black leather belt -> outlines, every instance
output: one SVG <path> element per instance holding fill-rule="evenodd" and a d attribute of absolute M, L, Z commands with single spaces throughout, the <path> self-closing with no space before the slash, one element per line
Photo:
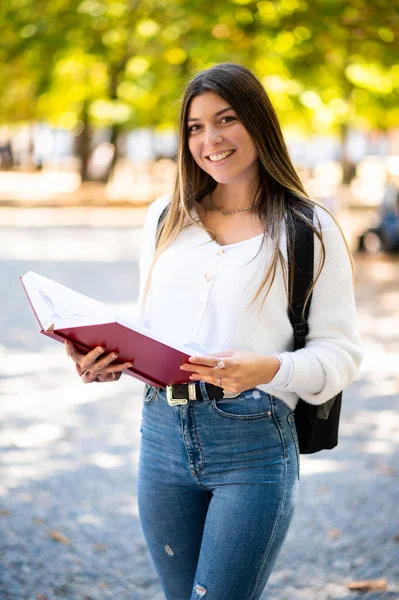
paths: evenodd
<path fill-rule="evenodd" d="M 202 400 L 204 399 L 202 394 L 199 382 L 191 382 L 189 383 L 172 385 L 166 387 L 166 394 L 168 403 L 172 406 L 179 405 L 183 405 L 187 404 L 189 400 Z M 210 399 L 220 399 L 224 397 L 224 392 L 223 388 L 205 382 L 207 393 Z"/>

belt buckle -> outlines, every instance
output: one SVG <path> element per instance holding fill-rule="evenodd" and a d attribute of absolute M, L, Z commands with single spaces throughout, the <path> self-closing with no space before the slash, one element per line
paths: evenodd
<path fill-rule="evenodd" d="M 181 399 L 173 398 L 173 386 L 166 386 L 166 393 L 167 401 L 170 406 L 184 405 L 188 403 L 188 399 L 185 398 Z"/>

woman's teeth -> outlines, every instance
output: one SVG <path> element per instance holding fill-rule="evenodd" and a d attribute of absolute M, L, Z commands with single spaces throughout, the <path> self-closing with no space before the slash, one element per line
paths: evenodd
<path fill-rule="evenodd" d="M 222 160 L 226 158 L 231 155 L 234 151 L 232 150 L 233 151 L 228 151 L 220 154 L 214 155 L 207 157 L 213 162 L 217 162 Z"/>

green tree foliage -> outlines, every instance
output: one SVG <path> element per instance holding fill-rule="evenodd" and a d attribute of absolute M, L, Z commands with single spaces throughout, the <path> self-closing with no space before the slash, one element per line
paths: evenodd
<path fill-rule="evenodd" d="M 285 127 L 305 133 L 345 132 L 348 126 L 387 129 L 399 121 L 398 99 L 399 67 L 394 60 L 398 50 L 398 18 L 394 3 L 386 0 L 232 0 L 220 3 L 208 0 L 9 0 L 0 9 L 1 36 L 0 55 L 1 64 L 0 75 L 1 122 L 5 123 L 38 119 L 81 132 L 87 143 L 90 127 L 109 126 L 113 142 L 121 131 L 138 126 L 170 126 L 175 124 L 181 93 L 188 78 L 201 69 L 223 61 L 239 62 L 254 70 L 264 84 Z"/>

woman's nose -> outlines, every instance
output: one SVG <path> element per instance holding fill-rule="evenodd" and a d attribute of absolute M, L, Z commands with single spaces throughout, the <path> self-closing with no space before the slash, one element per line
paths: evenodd
<path fill-rule="evenodd" d="M 209 146 L 213 146 L 215 144 L 221 143 L 223 138 L 221 134 L 214 128 L 210 128 L 210 127 L 206 129 L 205 130 L 205 145 Z"/>

